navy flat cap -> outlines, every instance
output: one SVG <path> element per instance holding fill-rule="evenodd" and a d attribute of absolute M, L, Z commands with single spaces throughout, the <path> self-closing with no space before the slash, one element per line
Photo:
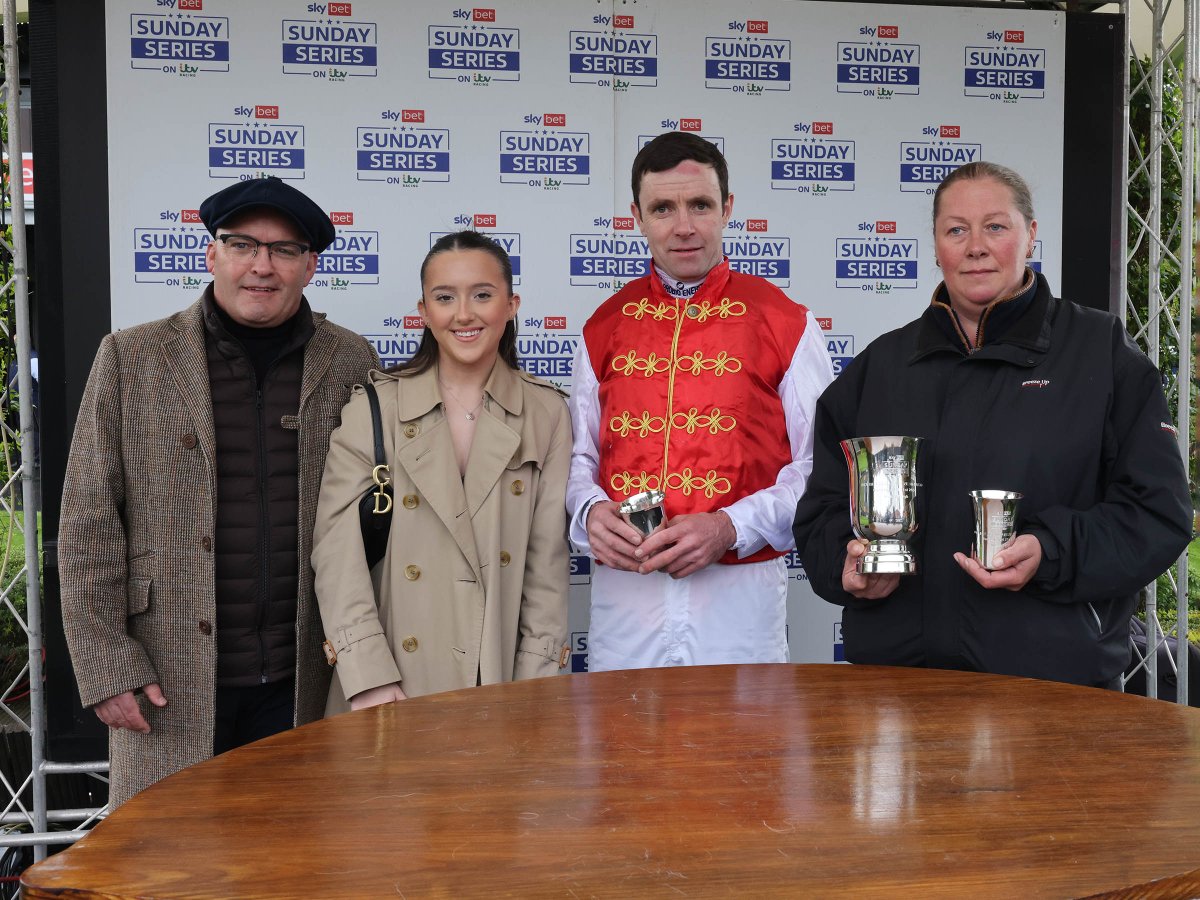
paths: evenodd
<path fill-rule="evenodd" d="M 328 215 L 308 196 L 276 177 L 265 177 L 237 182 L 205 199 L 199 209 L 200 218 L 213 237 L 218 227 L 243 211 L 258 207 L 265 207 L 279 211 L 294 221 L 315 252 L 319 253 L 327 248 L 335 239 L 335 229 Z"/>

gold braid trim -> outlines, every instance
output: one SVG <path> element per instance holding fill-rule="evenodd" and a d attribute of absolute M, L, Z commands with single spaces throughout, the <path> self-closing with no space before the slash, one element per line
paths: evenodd
<path fill-rule="evenodd" d="M 615 358 L 611 365 L 613 370 L 627 376 L 639 372 L 648 378 L 669 371 L 671 364 L 669 359 L 652 352 L 645 358 L 639 358 L 637 350 L 632 350 Z"/>
<path fill-rule="evenodd" d="M 694 354 L 687 356 L 680 356 L 676 363 L 677 369 L 697 376 L 707 371 L 711 371 L 716 377 L 728 373 L 735 373 L 741 371 L 742 367 L 741 361 L 735 357 L 731 357 L 727 352 L 721 351 L 716 357 L 709 359 L 704 358 L 702 351 L 697 350 Z"/>
<path fill-rule="evenodd" d="M 708 499 L 712 499 L 715 495 L 729 493 L 731 489 L 731 482 L 726 478 L 719 476 L 715 470 L 709 470 L 705 476 L 694 474 L 691 468 L 687 467 L 676 473 L 671 473 L 666 479 L 666 484 L 668 489 L 680 491 L 684 496 L 688 496 L 694 491 L 702 491 Z"/>
<path fill-rule="evenodd" d="M 717 317 L 721 319 L 744 316 L 747 310 L 745 304 L 741 301 L 735 301 L 726 297 L 721 299 L 719 303 L 713 304 L 707 300 L 698 305 L 698 312 L 695 318 L 698 323 L 704 323 L 709 317 Z"/>
<path fill-rule="evenodd" d="M 628 410 L 622 412 L 620 416 L 615 416 L 610 419 L 609 427 L 611 431 L 623 438 L 628 436 L 631 432 L 635 432 L 643 439 L 653 433 L 660 433 L 666 426 L 666 417 L 654 417 L 647 410 L 640 413 L 640 418 L 634 418 Z"/>
<path fill-rule="evenodd" d="M 713 408 L 709 414 L 699 413 L 697 407 L 692 407 L 686 412 L 676 412 L 671 419 L 673 427 L 681 428 L 689 434 L 694 434 L 698 429 L 707 431 L 714 436 L 722 432 L 727 432 L 733 430 L 737 424 L 735 417 L 722 414 L 719 408 Z"/>
<path fill-rule="evenodd" d="M 675 306 L 663 302 L 653 303 L 647 298 L 643 297 L 637 303 L 631 302 L 624 304 L 622 308 L 622 314 L 634 318 L 637 322 L 647 315 L 651 316 L 654 321 L 675 320 L 677 316 L 677 310 Z"/>
<path fill-rule="evenodd" d="M 628 495 L 659 489 L 660 479 L 658 475 L 643 471 L 638 473 L 622 472 L 614 474 L 610 480 L 610 486 L 614 492 L 621 494 Z"/>
<path fill-rule="evenodd" d="M 696 491 L 702 492 L 709 500 L 718 495 L 728 494 L 731 490 L 731 482 L 726 478 L 718 475 L 715 470 L 710 470 L 704 475 L 695 474 L 691 468 L 685 468 L 681 471 L 668 474 L 665 481 L 666 489 L 678 491 L 686 496 Z M 643 471 L 635 473 L 625 471 L 613 474 L 610 480 L 610 486 L 616 494 L 630 495 L 660 488 L 661 481 L 658 475 Z"/>

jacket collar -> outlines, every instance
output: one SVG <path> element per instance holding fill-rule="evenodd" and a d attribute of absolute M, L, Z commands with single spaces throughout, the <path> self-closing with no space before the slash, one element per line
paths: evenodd
<path fill-rule="evenodd" d="M 1049 350 L 1053 321 L 1057 307 L 1045 276 L 1028 270 L 1033 278 L 1027 289 L 1007 300 L 1021 300 L 1029 290 L 1033 293 L 1022 306 L 1014 307 L 1015 317 L 997 334 L 989 334 L 984 343 L 972 355 L 947 303 L 942 300 L 943 285 L 939 285 L 929 306 L 918 321 L 916 344 L 910 363 L 937 352 L 951 352 L 962 356 L 973 355 L 983 358 L 1020 359 L 1031 366 L 1035 361 L 1028 353 L 1043 355 Z"/>
<path fill-rule="evenodd" d="M 231 329 L 229 315 L 216 304 L 213 283 L 210 282 L 201 296 L 202 319 L 206 332 L 225 356 L 245 355 L 242 343 L 235 331 L 236 325 Z M 303 295 L 296 313 L 280 328 L 288 328 L 287 337 L 279 352 L 280 357 L 305 345 L 313 335 L 316 326 L 324 320 L 324 314 L 314 314 L 307 300 Z"/>
<path fill-rule="evenodd" d="M 672 304 L 679 302 L 690 304 L 712 299 L 724 292 L 731 276 L 728 258 L 726 257 L 716 266 L 708 272 L 700 286 L 692 297 L 686 300 L 679 301 L 667 292 L 652 261 L 649 267 L 649 274 L 652 296 L 659 300 L 664 300 Z"/>
<path fill-rule="evenodd" d="M 438 380 L 439 367 L 436 363 L 422 373 L 410 376 L 397 375 L 406 385 L 406 389 L 400 394 L 399 415 L 403 421 L 419 419 L 443 401 Z M 511 415 L 520 415 L 523 407 L 523 395 L 521 387 L 521 376 L 498 357 L 483 389 L 486 397 L 498 404 Z"/>

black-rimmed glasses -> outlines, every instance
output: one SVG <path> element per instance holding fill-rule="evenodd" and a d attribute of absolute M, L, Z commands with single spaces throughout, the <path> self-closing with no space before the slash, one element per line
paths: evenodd
<path fill-rule="evenodd" d="M 222 242 L 230 255 L 237 261 L 248 261 L 255 258 L 260 247 L 266 247 L 271 258 L 279 262 L 287 263 L 300 261 L 312 248 L 308 245 L 293 241 L 285 241 L 263 242 L 245 234 L 227 233 L 216 236 L 217 240 Z"/>

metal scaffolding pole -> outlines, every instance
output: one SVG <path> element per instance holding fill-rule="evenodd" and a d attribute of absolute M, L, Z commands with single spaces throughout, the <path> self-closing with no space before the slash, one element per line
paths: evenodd
<path fill-rule="evenodd" d="M 1121 311 L 1130 334 L 1163 373 L 1173 403 L 1179 451 L 1191 473 L 1192 416 L 1192 314 L 1195 292 L 1195 152 L 1197 104 L 1198 0 L 1183 0 L 1183 30 L 1171 24 L 1171 0 L 1143 0 L 1143 5 L 1131 8 L 1129 0 L 1122 0 L 1121 10 L 1131 24 L 1135 15 L 1147 10 L 1150 16 L 1149 59 L 1145 66 L 1130 27 L 1129 60 L 1125 75 L 1124 117 L 1126 138 L 1124 261 L 1121 279 Z M 1170 633 L 1176 641 L 1176 654 L 1163 656 L 1177 684 L 1176 702 L 1188 703 L 1188 639 L 1189 613 L 1187 553 L 1182 554 L 1169 574 L 1177 612 L 1165 635 L 1158 619 L 1159 593 L 1156 583 L 1146 587 L 1147 648 L 1137 665 L 1145 671 L 1148 696 L 1158 696 L 1159 647 Z M 1129 273 L 1143 255 L 1146 261 L 1146 295 L 1131 296 Z M 1136 133 L 1130 107 L 1135 97 L 1145 98 L 1150 111 L 1142 134 Z M 1169 95 L 1177 102 L 1164 102 Z"/>
<path fill-rule="evenodd" d="M 1182 184 L 1186 186 L 1188 194 L 1181 203 L 1180 281 L 1178 323 L 1177 410 L 1176 424 L 1180 452 L 1187 468 L 1191 457 L 1191 426 L 1192 314 L 1195 292 L 1194 284 L 1195 142 L 1198 30 L 1196 0 L 1189 0 L 1185 3 L 1183 94 Z M 1188 554 L 1185 550 L 1176 564 L 1176 638 L 1177 703 L 1189 704 L 1188 666 L 1189 593 Z"/>
<path fill-rule="evenodd" d="M 21 484 L 25 524 L 24 531 L 31 718 L 33 819 L 35 832 L 47 831 L 45 775 L 39 764 L 45 753 L 45 705 L 43 676 L 39 557 L 37 475 L 32 453 L 22 455 Z M 8 190 L 11 206 L 13 270 L 15 282 L 16 336 L 21 447 L 34 447 L 35 431 L 32 402 L 33 388 L 31 369 L 27 252 L 23 179 L 12 178 L 10 173 Z M 10 165 L 22 170 L 22 141 L 20 117 L 20 85 L 17 40 L 16 0 L 4 0 L 5 105 L 8 113 L 8 149 Z M 45 844 L 35 846 L 35 860 L 46 857 Z"/>

